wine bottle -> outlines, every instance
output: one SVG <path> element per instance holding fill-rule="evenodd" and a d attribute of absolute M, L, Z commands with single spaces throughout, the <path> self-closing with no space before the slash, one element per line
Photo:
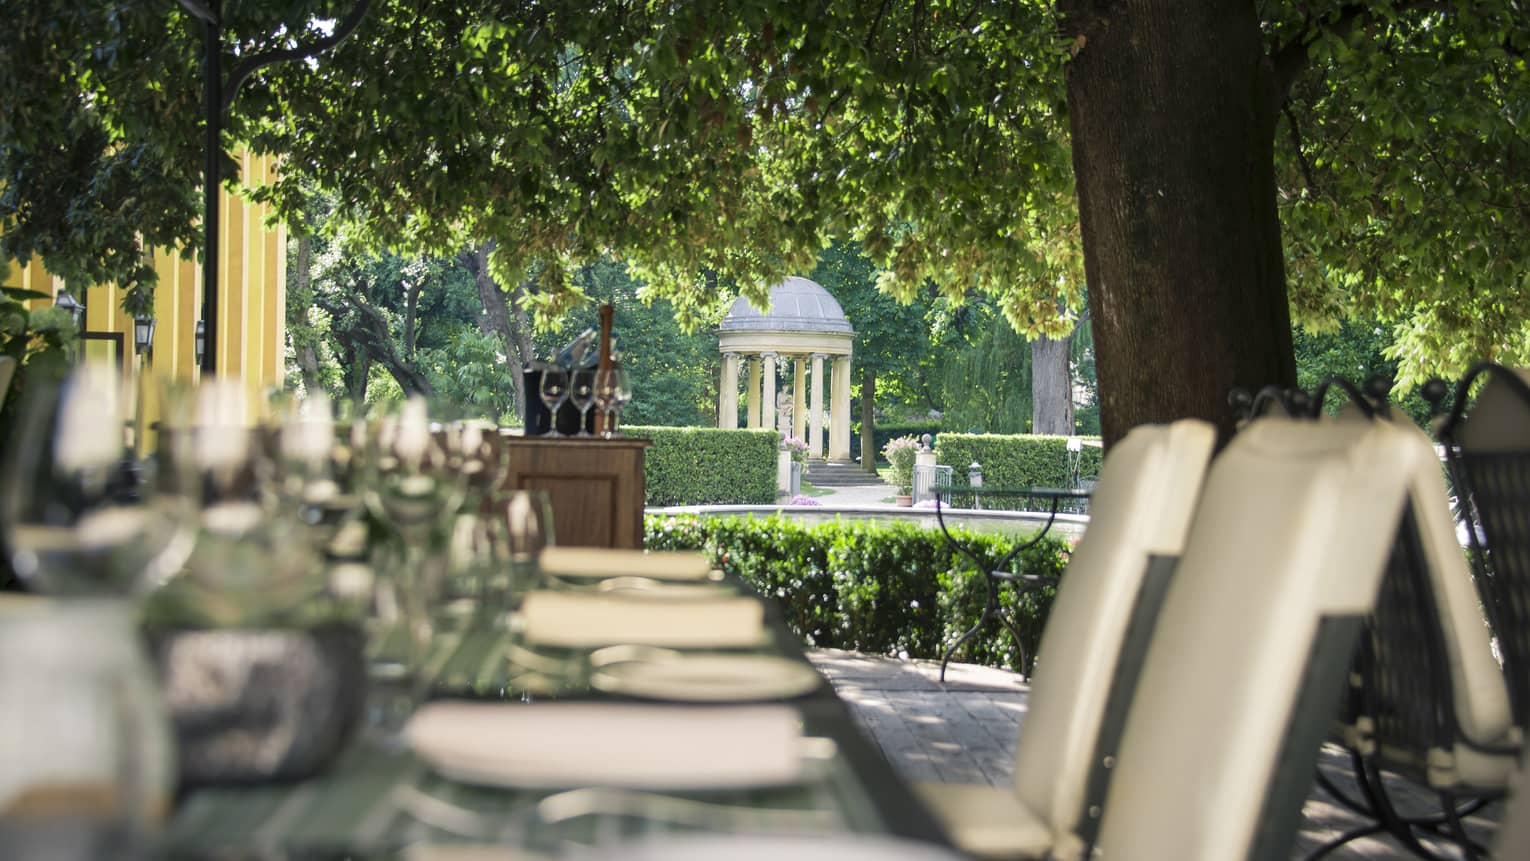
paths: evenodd
<path fill-rule="evenodd" d="M 610 304 L 604 304 L 599 308 L 600 326 L 600 337 L 597 373 L 611 369 L 613 365 L 612 350 L 612 327 L 614 316 L 614 307 Z M 609 416 L 603 411 L 599 411 L 596 420 L 595 434 L 603 437 L 609 430 Z"/>

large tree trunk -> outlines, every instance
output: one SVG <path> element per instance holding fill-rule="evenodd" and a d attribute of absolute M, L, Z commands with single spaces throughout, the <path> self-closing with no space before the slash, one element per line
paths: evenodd
<path fill-rule="evenodd" d="M 1295 369 L 1276 206 L 1273 155 L 1276 96 L 1273 77 L 1264 57 L 1254 3 L 1181 3 L 1170 0 L 1127 0 L 1109 4 L 1084 0 L 1058 0 L 1062 26 L 1076 53 L 1067 66 L 1067 98 L 1099 383 L 1103 435 L 1108 446 L 1135 425 L 1193 416 L 1215 421 L 1226 436 L 1234 421 L 1225 397 L 1232 386 L 1294 385 Z"/>
<path fill-rule="evenodd" d="M 1071 335 L 1061 339 L 1041 337 L 1031 343 L 1032 409 L 1032 434 L 1074 435 L 1074 410 L 1070 369 Z"/>
<path fill-rule="evenodd" d="M 874 403 L 876 384 L 876 376 L 874 371 L 868 368 L 863 368 L 860 399 L 861 409 L 861 463 L 863 470 L 875 474 L 876 447 L 874 436 Z"/>

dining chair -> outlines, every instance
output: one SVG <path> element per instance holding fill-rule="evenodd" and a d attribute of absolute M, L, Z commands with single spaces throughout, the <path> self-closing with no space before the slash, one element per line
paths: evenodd
<path fill-rule="evenodd" d="M 1352 668 L 1341 719 L 1344 746 L 1349 749 L 1361 798 L 1353 799 L 1324 777 L 1319 780 L 1338 802 L 1372 820 L 1317 848 L 1310 857 L 1315 859 L 1358 837 L 1386 830 L 1419 857 L 1437 857 L 1420 839 L 1426 836 L 1449 838 L 1468 859 L 1485 850 L 1472 842 L 1462 826 L 1461 815 L 1502 794 L 1515 768 L 1520 739 L 1511 718 L 1508 684 L 1493 651 L 1487 620 L 1464 553 L 1458 542 L 1444 472 L 1436 457 L 1416 462 L 1407 475 L 1407 500 L 1372 614 L 1367 617 Z M 1440 813 L 1420 816 L 1401 815 L 1381 774 L 1386 770 L 1438 795 Z M 1426 435 L 1408 422 L 1388 422 L 1397 434 L 1411 437 L 1414 448 L 1434 447 Z"/>
<path fill-rule="evenodd" d="M 1363 619 L 1372 608 L 1407 496 L 1408 479 L 1421 464 L 1435 462 L 1432 446 L 1388 422 L 1299 420 L 1264 417 L 1239 432 L 1212 466 L 1171 588 L 1164 602 L 1119 745 L 1094 852 L 1100 858 L 1197 861 L 1288 859 L 1321 744 L 1332 724 Z"/>
<path fill-rule="evenodd" d="M 1091 521 L 1063 573 L 1042 639 L 1026 717 L 1017 745 L 1014 787 L 923 782 L 915 787 L 962 850 L 978 856 L 1037 858 L 1069 851 L 1059 841 L 1077 843 L 1073 830 L 1098 807 L 1109 772 L 1096 767 L 1112 749 L 1125 703 L 1135 685 L 1136 670 L 1160 602 L 1174 569 L 1215 442 L 1215 430 L 1206 422 L 1185 420 L 1166 425 L 1145 425 L 1132 430 L 1107 453 L 1091 503 Z"/>
<path fill-rule="evenodd" d="M 1513 722 L 1522 734 L 1530 733 L 1530 369 L 1510 369 L 1486 362 L 1472 369 L 1457 386 L 1454 406 L 1437 430 L 1466 522 L 1466 540 L 1506 675 Z M 1478 380 L 1484 382 L 1468 413 L 1468 398 Z"/>

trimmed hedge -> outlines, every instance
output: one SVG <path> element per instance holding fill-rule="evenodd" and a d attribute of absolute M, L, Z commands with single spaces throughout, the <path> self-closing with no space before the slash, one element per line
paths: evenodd
<path fill-rule="evenodd" d="M 645 546 L 650 549 L 702 549 L 720 566 L 780 603 L 787 624 L 811 647 L 840 648 L 876 654 L 938 659 L 946 645 L 975 623 L 984 606 L 985 588 L 972 559 L 954 552 L 939 532 L 908 523 L 881 524 L 867 521 L 837 521 L 809 525 L 777 515 L 760 518 L 649 515 L 645 522 Z M 956 659 L 1029 672 L 1055 592 L 1050 586 L 1028 591 L 1021 597 L 1008 587 L 1001 590 L 1003 605 L 1015 621 L 1026 651 L 1023 662 L 1010 636 L 996 624 L 966 644 Z M 1063 572 L 1068 546 L 1062 539 L 1046 538 L 1024 552 L 1011 567 L 1015 572 L 1056 576 Z M 1024 539 L 954 530 L 954 534 L 992 565 Z"/>
<path fill-rule="evenodd" d="M 928 421 L 926 422 L 876 423 L 873 427 L 873 438 L 877 457 L 881 459 L 883 449 L 891 439 L 910 435 L 920 439 L 927 433 L 938 438 L 942 425 L 938 422 Z M 861 453 L 861 422 L 852 423 L 850 449 L 852 457 L 859 457 Z"/>
<path fill-rule="evenodd" d="M 1022 487 L 1035 486 L 1065 488 L 1072 486 L 1068 463 L 1067 437 L 1039 435 L 1002 435 L 945 433 L 936 438 L 935 451 L 938 464 L 953 466 L 953 481 L 957 486 L 966 485 L 968 466 L 975 461 L 981 464 L 984 485 L 996 487 Z M 1103 455 L 1102 448 L 1086 445 L 1081 451 L 1080 474 L 1085 480 L 1098 476 Z M 1022 507 L 1027 501 L 1017 500 L 983 504 L 989 507 Z M 955 499 L 953 504 L 963 504 L 962 499 Z"/>
<path fill-rule="evenodd" d="M 780 441 L 779 433 L 772 430 L 625 426 L 623 431 L 627 436 L 650 438 L 654 444 L 645 453 L 646 502 L 650 505 L 747 504 L 770 504 L 776 500 L 777 453 Z"/>

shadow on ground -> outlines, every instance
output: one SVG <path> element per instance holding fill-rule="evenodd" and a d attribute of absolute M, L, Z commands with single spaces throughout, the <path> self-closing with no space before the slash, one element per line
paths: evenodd
<path fill-rule="evenodd" d="M 815 650 L 807 655 L 852 710 L 862 729 L 906 780 L 1012 785 L 1016 743 L 1027 709 L 1029 687 L 1017 673 L 968 664 L 950 664 L 944 684 L 939 681 L 939 662 L 922 660 L 908 661 L 835 650 Z M 1292 858 L 1300 858 L 1364 821 L 1314 784 L 1304 805 L 1302 826 Z M 1331 859 L 1405 858 L 1410 856 L 1394 838 L 1366 837 L 1323 857 Z M 1339 747 L 1326 744 L 1318 766 L 1341 791 L 1359 797 L 1348 757 Z M 1437 811 L 1432 798 L 1405 781 L 1389 779 L 1388 785 L 1405 814 Z M 1467 821 L 1468 830 L 1481 842 L 1490 843 L 1502 805 L 1497 802 Z M 1444 842 L 1430 841 L 1427 846 L 1444 858 L 1463 858 L 1463 854 Z"/>

